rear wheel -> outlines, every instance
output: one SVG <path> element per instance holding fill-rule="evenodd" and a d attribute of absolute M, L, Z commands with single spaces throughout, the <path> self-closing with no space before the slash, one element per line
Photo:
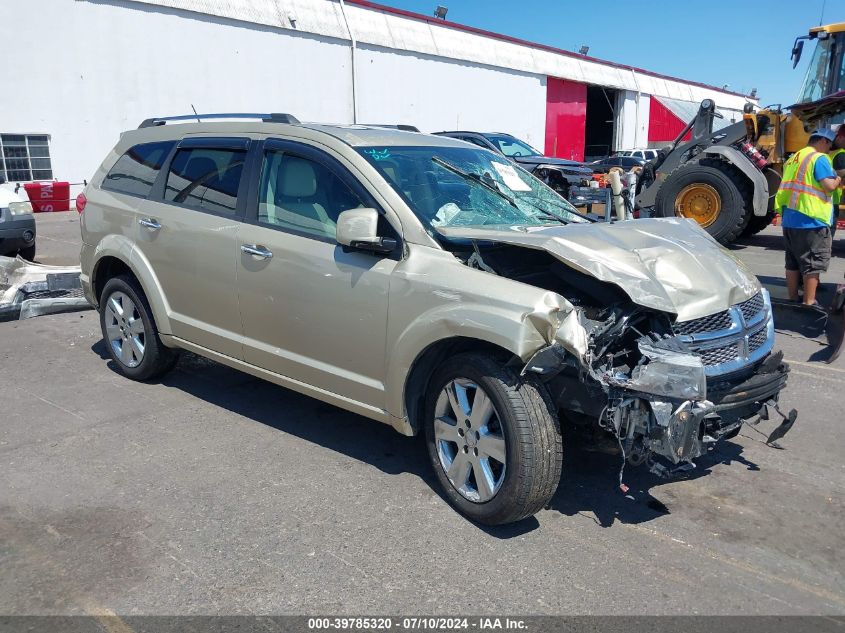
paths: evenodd
<path fill-rule="evenodd" d="M 118 276 L 111 279 L 105 284 L 100 300 L 100 319 L 102 332 L 110 355 L 121 373 L 134 380 L 142 381 L 159 377 L 171 369 L 178 359 L 178 352 L 164 346 L 161 341 L 147 300 L 137 281 L 132 276 Z"/>
<path fill-rule="evenodd" d="M 562 447 L 558 421 L 545 389 L 541 384 L 526 380 L 490 357 L 476 354 L 464 354 L 449 360 L 439 369 L 431 381 L 426 403 L 426 437 L 429 456 L 437 478 L 445 496 L 456 509 L 471 520 L 490 525 L 509 523 L 531 516 L 548 504 L 558 485 L 561 471 Z"/>
<path fill-rule="evenodd" d="M 694 220 L 721 244 L 729 244 L 739 236 L 748 224 L 753 213 L 746 201 L 750 199 L 749 187 L 742 175 L 734 166 L 718 159 L 703 159 L 699 162 L 682 166 L 669 175 L 658 191 L 655 207 L 658 217 L 685 217 Z"/>

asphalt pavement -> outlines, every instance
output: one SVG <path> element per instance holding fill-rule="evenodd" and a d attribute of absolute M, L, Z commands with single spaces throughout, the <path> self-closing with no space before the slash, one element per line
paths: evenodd
<path fill-rule="evenodd" d="M 162 381 L 143 385 L 120 377 L 106 357 L 96 313 L 89 311 L 0 324 L 0 465 L 0 614 L 602 614 L 845 614 L 845 559 L 842 542 L 845 428 L 840 397 L 845 391 L 845 366 L 816 362 L 822 341 L 784 330 L 777 339 L 793 369 L 781 404 L 799 411 L 798 422 L 777 451 L 763 443 L 775 420 L 749 428 L 702 459 L 690 476 L 666 482 L 633 467 L 624 473 L 632 498 L 623 497 L 616 488 L 619 458 L 565 448 L 564 474 L 551 506 L 518 525 L 484 529 L 463 519 L 439 497 L 420 440 L 402 437 L 390 428 L 186 353 Z M 72 263 L 78 250 L 78 220 L 73 213 L 38 218 L 38 258 L 45 263 Z M 734 250 L 758 273 L 775 277 L 783 267 L 775 227 Z M 840 251 L 830 281 L 845 271 Z"/>

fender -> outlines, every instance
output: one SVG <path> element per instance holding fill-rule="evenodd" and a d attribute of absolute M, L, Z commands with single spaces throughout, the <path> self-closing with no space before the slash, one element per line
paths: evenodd
<path fill-rule="evenodd" d="M 524 309 L 520 311 L 500 308 L 492 310 L 489 305 L 462 303 L 440 305 L 421 314 L 408 325 L 389 348 L 386 377 L 387 411 L 394 417 L 408 419 L 405 407 L 405 391 L 408 375 L 417 360 L 433 345 L 442 341 L 455 338 L 468 338 L 495 345 L 510 352 L 525 362 L 539 349 L 549 344 L 559 320 L 562 315 L 558 308 L 546 305 L 539 310 Z M 540 291 L 539 295 L 555 295 L 550 292 Z"/>
<path fill-rule="evenodd" d="M 719 145 L 713 145 L 703 149 L 702 154 L 712 156 L 719 155 L 742 171 L 749 179 L 753 186 L 753 211 L 755 216 L 765 216 L 768 210 L 769 192 L 768 183 L 763 173 L 755 167 L 751 163 L 740 151 L 732 147 Z"/>
<path fill-rule="evenodd" d="M 129 238 L 123 235 L 109 234 L 100 241 L 95 251 L 92 269 L 91 287 L 95 285 L 100 261 L 105 257 L 113 257 L 124 262 L 138 280 L 151 308 L 158 329 L 161 334 L 168 335 L 172 333 L 169 315 L 171 311 L 169 304 L 163 294 L 159 281 L 150 264 Z"/>

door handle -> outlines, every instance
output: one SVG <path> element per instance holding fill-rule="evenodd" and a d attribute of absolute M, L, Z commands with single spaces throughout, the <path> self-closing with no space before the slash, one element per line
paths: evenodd
<path fill-rule="evenodd" d="M 150 218 L 139 218 L 139 224 L 144 227 L 153 230 L 158 230 L 162 227 L 160 223 L 154 219 Z"/>
<path fill-rule="evenodd" d="M 264 247 L 260 245 L 250 244 L 241 245 L 241 251 L 250 255 L 263 259 L 269 259 L 273 257 L 273 253 Z"/>

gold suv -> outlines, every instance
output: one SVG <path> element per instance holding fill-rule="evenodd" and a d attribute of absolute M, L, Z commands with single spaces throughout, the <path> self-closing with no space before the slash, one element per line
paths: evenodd
<path fill-rule="evenodd" d="M 663 473 L 687 465 L 778 398 L 789 370 L 773 349 L 774 335 L 770 300 L 753 275 L 695 224 L 679 218 L 610 223 L 584 217 L 539 180 L 497 154 L 455 139 L 380 127 L 301 124 L 292 115 L 199 115 L 222 120 L 187 123 L 184 117 L 148 120 L 122 136 L 77 202 L 82 212 L 82 283 L 88 299 L 98 307 L 107 348 L 123 374 L 135 380 L 151 380 L 172 368 L 182 348 L 389 425 L 408 436 L 424 432 L 431 462 L 445 497 L 469 519 L 497 525 L 530 516 L 548 503 L 558 487 L 562 458 L 561 424 L 589 441 L 611 440 L 623 460 Z"/>

